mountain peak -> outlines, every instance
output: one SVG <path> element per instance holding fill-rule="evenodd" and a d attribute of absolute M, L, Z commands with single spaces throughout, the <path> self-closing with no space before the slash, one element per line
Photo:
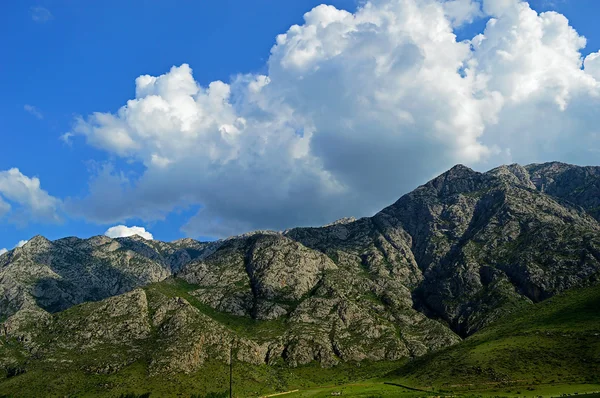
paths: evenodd
<path fill-rule="evenodd" d="M 483 174 L 475 171 L 461 164 L 457 164 L 449 170 L 430 181 L 424 186 L 427 188 L 432 188 L 436 190 L 438 194 L 449 195 L 460 192 L 473 190 L 476 185 Z"/>
<path fill-rule="evenodd" d="M 24 248 L 31 248 L 36 247 L 47 246 L 51 244 L 51 241 L 41 235 L 36 235 L 27 241 L 21 246 Z"/>
<path fill-rule="evenodd" d="M 36 235 L 24 243 L 20 243 L 20 246 L 15 248 L 15 252 L 23 252 L 33 254 L 40 253 L 46 251 L 52 247 L 52 242 L 46 238 L 40 235 Z"/>
<path fill-rule="evenodd" d="M 49 240 L 43 236 L 38 234 L 39 235 L 36 235 L 29 240 L 28 243 L 36 244 L 43 243 L 47 243 L 51 241 Z"/>
<path fill-rule="evenodd" d="M 348 224 L 356 221 L 356 218 L 354 217 L 344 217 L 337 220 L 327 224 L 323 225 L 323 227 L 335 226 L 336 225 Z"/>
<path fill-rule="evenodd" d="M 448 172 L 459 171 L 473 171 L 472 169 L 460 163 L 453 166 L 453 167 L 448 170 Z"/>
<path fill-rule="evenodd" d="M 477 172 L 470 168 L 462 164 L 457 164 L 447 171 L 443 173 L 433 180 L 441 179 L 446 180 L 451 180 L 464 178 L 468 178 L 474 176 L 482 174 Z"/>
<path fill-rule="evenodd" d="M 145 242 L 149 241 L 149 240 L 137 234 L 134 234 L 129 236 L 117 238 L 118 239 L 127 239 L 135 241 Z"/>
<path fill-rule="evenodd" d="M 522 185 L 535 190 L 535 185 L 531 182 L 529 171 L 524 167 L 520 165 L 515 163 L 516 164 L 504 165 L 500 166 L 489 171 L 484 174 L 496 176 L 502 178 L 507 178 L 514 183 Z"/>

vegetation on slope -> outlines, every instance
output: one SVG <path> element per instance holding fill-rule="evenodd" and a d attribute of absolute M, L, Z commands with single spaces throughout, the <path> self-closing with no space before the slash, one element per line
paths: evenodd
<path fill-rule="evenodd" d="M 392 374 L 403 378 L 414 385 L 432 385 L 441 387 L 480 386 L 486 383 L 513 382 L 518 384 L 535 383 L 600 383 L 600 286 L 571 290 L 520 311 L 491 325 L 455 346 L 414 360 Z"/>

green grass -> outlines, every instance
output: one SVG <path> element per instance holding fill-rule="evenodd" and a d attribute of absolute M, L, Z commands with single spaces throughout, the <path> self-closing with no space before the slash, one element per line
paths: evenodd
<path fill-rule="evenodd" d="M 189 374 L 179 373 L 154 375 L 150 374 L 152 354 L 161 348 L 153 329 L 149 338 L 122 347 L 118 343 L 97 345 L 83 352 L 55 348 L 68 333 L 61 328 L 77 325 L 95 312 L 102 303 L 85 303 L 53 315 L 57 320 L 54 327 L 45 331 L 35 339 L 42 346 L 53 347 L 50 355 L 42 355 L 33 360 L 29 359 L 21 343 L 13 339 L 0 339 L 0 365 L 3 356 L 15 359 L 10 364 L 0 367 L 0 394 L 18 397 L 93 397 L 97 396 L 118 397 L 122 395 L 151 393 L 155 397 L 179 397 L 204 396 L 209 393 L 220 393 L 229 386 L 229 369 L 226 364 L 215 361 L 205 363 L 198 371 Z M 317 363 L 292 369 L 286 366 L 257 366 L 244 363 L 234 363 L 234 384 L 237 397 L 256 396 L 294 389 L 307 389 L 322 385 L 339 385 L 383 375 L 398 367 L 400 362 L 390 363 L 376 363 L 344 364 L 336 368 L 323 369 Z M 285 326 L 284 321 L 256 321 L 249 318 L 229 315 L 218 312 L 198 300 L 192 293 L 198 287 L 179 280 L 169 280 L 145 287 L 151 311 L 155 304 L 162 302 L 167 298 L 182 297 L 202 313 L 241 336 L 266 337 L 281 333 Z M 106 363 L 127 364 L 115 372 L 109 369 L 108 374 L 102 373 Z M 24 368 L 26 372 L 16 375 L 8 373 L 12 368 L 19 369 Z M 116 322 L 128 320 L 115 318 L 111 320 Z"/>
<path fill-rule="evenodd" d="M 579 398 L 600 398 L 600 385 L 539 385 L 534 388 L 527 386 L 481 386 L 477 388 L 458 390 L 432 389 L 427 392 L 420 392 L 392 385 L 379 381 L 366 381 L 339 386 L 326 386 L 299 391 L 284 396 L 292 398 L 310 397 L 319 398 L 330 397 L 332 392 L 342 392 L 342 396 L 363 397 L 401 397 L 405 398 L 430 397 L 479 397 L 483 398 L 494 397 L 528 397 L 532 398 L 543 397 L 559 397 L 564 394 Z"/>
<path fill-rule="evenodd" d="M 489 383 L 552 384 L 554 383 L 600 384 L 600 286 L 583 289 L 573 290 L 524 309 L 488 327 L 456 346 L 415 360 L 392 374 L 416 385 L 430 385 L 451 388 L 455 386 L 474 386 Z"/>
<path fill-rule="evenodd" d="M 300 390 L 284 397 L 326 397 L 339 390 L 344 396 L 367 397 L 417 397 L 445 395 L 491 397 L 550 397 L 578 393 L 577 398 L 600 391 L 600 286 L 571 291 L 523 309 L 472 336 L 456 346 L 407 362 L 349 363 L 330 368 L 322 368 L 316 363 L 296 368 L 236 363 L 234 369 L 235 397 L 256 397 L 284 391 Z M 91 362 L 117 357 L 125 359 L 136 350 L 150 353 L 154 349 L 152 338 L 137 347 L 99 346 L 92 356 L 66 351 L 54 356 L 67 362 L 38 360 L 28 361 L 20 343 L 14 340 L 0 339 L 0 356 L 15 358 L 14 367 L 24 366 L 27 372 L 14 375 L 0 374 L 0 395 L 20 397 L 54 396 L 59 397 L 118 397 L 123 394 L 141 394 L 152 392 L 151 397 L 188 397 L 222 392 L 228 388 L 228 367 L 225 363 L 206 362 L 200 370 L 189 374 L 179 373 L 159 375 L 149 375 L 151 355 L 143 355 L 117 372 L 110 374 L 96 374 L 84 371 Z M 190 292 L 198 288 L 177 279 L 145 287 L 150 301 L 153 296 L 183 297 L 203 313 L 241 335 L 278 334 L 285 326 L 284 321 L 259 321 L 219 313 L 197 300 Z M 55 315 L 65 321 L 74 321 L 92 311 L 95 304 L 76 307 Z M 416 391 L 385 383 L 390 382 L 425 390 Z M 50 342 L 56 336 L 50 333 L 41 340 Z"/>
<path fill-rule="evenodd" d="M 55 372 L 52 366 L 43 366 L 35 368 L 22 375 L 7 379 L 0 383 L 0 391 L 5 394 L 12 394 L 16 397 L 37 397 L 41 396 L 54 397 L 95 397 L 100 396 L 117 397 L 122 394 L 152 392 L 151 397 L 189 397 L 194 394 L 203 395 L 212 392 L 220 392 L 228 389 L 229 377 L 228 365 L 218 363 L 208 363 L 199 371 L 189 374 L 178 373 L 170 375 L 148 376 L 146 363 L 137 362 L 114 374 L 108 375 L 89 374 L 76 370 Z M 345 364 L 336 368 L 324 369 L 316 364 L 292 369 L 286 367 L 256 366 L 236 362 L 234 369 L 234 391 L 238 397 L 253 397 L 297 389 L 308 391 L 322 385 L 332 386 L 328 390 L 335 390 L 338 385 L 346 388 L 351 381 L 369 379 L 386 373 L 399 365 L 391 363 L 353 364 Z M 384 389 L 394 391 L 390 386 L 380 387 Z M 322 396 L 313 394 L 304 396 Z"/>
<path fill-rule="evenodd" d="M 366 381 L 361 383 L 354 383 L 341 386 L 327 386 L 309 389 L 290 394 L 284 396 L 292 398 L 309 397 L 314 398 L 327 397 L 331 397 L 333 392 L 341 392 L 342 396 L 365 397 L 392 397 L 400 395 L 407 398 L 415 397 L 421 397 L 427 394 L 410 390 L 397 386 L 384 384 L 384 382 L 376 381 Z"/>
<path fill-rule="evenodd" d="M 182 297 L 204 314 L 241 336 L 250 337 L 262 336 L 266 338 L 279 335 L 285 330 L 284 319 L 280 319 L 267 321 L 258 321 L 248 317 L 238 316 L 220 312 L 203 303 L 192 294 L 193 291 L 198 289 L 198 286 L 190 284 L 181 279 L 169 279 L 159 283 L 151 284 L 145 287 L 146 292 L 150 296 L 154 293 L 159 293 L 168 297 Z"/>

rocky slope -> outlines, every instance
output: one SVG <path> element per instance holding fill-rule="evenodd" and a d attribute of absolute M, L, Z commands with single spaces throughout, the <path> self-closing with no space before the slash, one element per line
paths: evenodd
<path fill-rule="evenodd" d="M 22 247 L 16 248 L 0 257 L 0 322 L 22 309 L 34 309 L 39 308 L 51 312 L 57 312 L 86 301 L 95 301 L 130 291 L 136 287 L 163 280 L 179 270 L 190 261 L 210 252 L 219 243 L 203 243 L 188 239 L 167 243 L 156 241 L 147 241 L 139 237 L 112 239 L 105 236 L 98 236 L 87 239 L 80 239 L 73 237 L 61 239 L 52 242 L 39 235 L 30 240 Z"/>
<path fill-rule="evenodd" d="M 431 317 L 445 320 L 453 330 L 461 335 L 468 335 L 518 306 L 542 300 L 571 287 L 597 283 L 600 271 L 600 224 L 579 205 L 585 204 L 590 211 L 596 206 L 592 199 L 600 182 L 600 168 L 590 168 L 580 180 L 570 179 L 572 188 L 579 192 L 577 201 L 552 185 L 551 192 L 561 192 L 553 197 L 540 182 L 542 178 L 558 180 L 556 169 L 564 173 L 574 173 L 585 168 L 551 163 L 545 166 L 503 166 L 485 173 L 479 173 L 459 165 L 403 197 L 371 218 L 322 228 L 301 228 L 287 231 L 286 235 L 312 248 L 330 254 L 342 264 L 360 264 L 375 281 L 389 280 L 400 284 L 412 293 L 411 305 Z M 546 178 L 545 170 L 552 174 Z"/>
<path fill-rule="evenodd" d="M 567 200 L 572 203 L 582 207 L 597 220 L 600 220 L 600 167 L 593 166 L 583 167 L 579 167 L 562 163 L 554 162 L 553 163 L 537 164 L 530 165 L 525 167 L 529 175 L 530 179 L 537 189 L 551 196 Z"/>
<path fill-rule="evenodd" d="M 185 240 L 169 243 L 132 238 L 116 239 L 97 237 L 86 240 L 71 238 L 50 242 L 38 236 L 23 247 L 0 256 L 0 314 L 3 318 L 5 369 L 50 364 L 55 371 L 66 365 L 92 372 L 115 372 L 139 360 L 146 364 L 149 373 L 194 372 L 211 360 L 226 361 L 230 345 L 235 344 L 240 362 L 294 366 L 317 362 L 324 366 L 368 360 L 394 360 L 421 355 L 455 343 L 509 313 L 571 288 L 596 284 L 600 277 L 600 224 L 598 220 L 600 169 L 554 163 L 528 166 L 509 165 L 482 174 L 459 165 L 408 194 L 374 216 L 357 220 L 347 218 L 320 228 L 296 228 L 281 232 L 260 231 L 210 243 Z M 86 303 L 64 311 L 75 304 L 105 299 L 96 303 Z M 74 351 L 85 354 L 72 359 Z"/>

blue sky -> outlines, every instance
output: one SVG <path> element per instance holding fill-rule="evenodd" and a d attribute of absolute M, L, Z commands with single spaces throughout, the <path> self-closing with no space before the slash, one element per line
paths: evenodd
<path fill-rule="evenodd" d="M 381 136 L 388 125 L 373 127 L 372 120 L 354 119 L 353 102 L 342 109 L 346 97 L 372 99 L 382 90 L 366 88 L 378 78 L 403 81 L 399 74 L 383 77 L 355 54 L 368 51 L 371 57 L 397 55 L 410 75 L 421 61 L 414 51 L 428 54 L 429 44 L 419 40 L 381 49 L 374 43 L 395 41 L 377 29 L 365 30 L 375 38 L 361 43 L 346 42 L 336 50 L 338 29 L 308 29 L 302 15 L 322 3 L 315 1 L 160 1 L 140 2 L 104 1 L 95 3 L 57 0 L 37 2 L 4 2 L 0 8 L 1 57 L 0 62 L 0 132 L 2 139 L 1 173 L 16 167 L 23 177 L 39 179 L 54 216 L 41 215 L 36 193 L 13 197 L 0 181 L 0 198 L 12 208 L 0 217 L 0 247 L 10 248 L 38 233 L 52 239 L 74 235 L 84 237 L 101 234 L 114 224 L 137 225 L 150 230 L 156 239 L 171 240 L 187 236 L 199 238 L 224 236 L 256 228 L 284 228 L 297 224 L 312 225 L 345 215 L 365 216 L 458 161 L 482 170 L 511 160 L 526 163 L 553 159 L 584 164 L 592 163 L 597 139 L 593 79 L 582 89 L 575 65 L 572 80 L 558 83 L 551 71 L 538 71 L 543 64 L 571 67 L 573 57 L 541 51 L 529 70 L 518 68 L 499 70 L 491 55 L 467 56 L 477 60 L 480 76 L 498 77 L 497 85 L 484 88 L 489 101 L 460 104 L 459 109 L 481 106 L 483 115 L 495 114 L 497 121 L 481 116 L 460 124 L 448 115 L 448 130 L 425 133 L 446 122 L 443 116 L 452 112 L 436 102 L 437 95 L 410 101 L 418 86 L 405 84 L 407 95 L 386 109 L 381 101 L 365 104 L 365 114 L 395 115 L 393 120 L 410 120 L 427 139 L 422 142 L 408 131 L 403 137 L 401 123 L 387 136 Z M 186 63 L 193 71 L 181 70 L 181 80 L 192 74 L 196 85 L 205 88 L 216 80 L 231 85 L 230 111 L 195 135 L 189 146 L 214 148 L 206 151 L 162 150 L 184 133 L 170 127 L 158 138 L 144 130 L 137 131 L 133 119 L 120 119 L 137 148 L 121 148 L 101 136 L 116 125 L 89 119 L 94 112 L 115 113 L 136 95 L 136 78 L 143 75 L 160 76 Z M 599 4 L 596 0 L 531 1 L 530 7 L 537 12 L 552 10 L 566 16 L 578 35 L 586 37 L 587 45 L 581 50 L 557 21 L 539 43 L 555 49 L 565 41 L 582 59 L 600 49 Z M 527 37 L 527 26 L 517 26 L 515 14 L 473 2 L 480 10 L 452 28 L 459 40 L 469 40 L 483 32 L 491 16 Z M 527 119 L 552 111 L 541 106 L 555 100 L 565 126 L 559 130 L 538 132 Z M 523 94 L 524 81 L 510 89 L 500 84 L 533 75 L 547 86 L 564 84 L 560 95 L 537 86 Z M 269 82 L 260 99 L 250 99 L 249 83 L 234 83 L 240 73 L 253 81 L 267 75 Z M 397 0 L 377 0 L 367 19 L 384 10 L 400 15 L 411 12 Z M 270 55 L 278 34 L 285 33 L 296 23 L 304 30 L 295 39 L 277 44 L 279 50 Z M 353 0 L 329 1 L 325 3 L 354 14 L 358 3 Z M 407 170 L 416 150 L 441 161 L 417 163 L 414 170 Z M 535 153 L 519 152 L 520 148 L 549 138 L 551 143 Z M 331 53 L 314 60 L 310 48 L 315 39 Z M 413 26 L 404 26 L 399 16 L 395 22 L 406 37 L 420 37 Z M 440 116 L 440 124 L 420 124 L 420 112 Z M 313 18 L 324 21 L 336 14 L 333 8 L 324 9 Z M 211 137 L 224 126 L 236 131 L 222 133 L 217 143 Z M 262 146 L 286 138 L 285 146 Z M 466 59 L 458 46 L 447 51 Z M 590 154 L 579 156 L 578 140 Z M 495 102 L 494 91 L 503 95 L 502 106 Z M 507 132 L 520 129 L 528 132 L 525 137 Z M 509 117 L 510 110 L 520 109 L 519 117 Z M 85 127 L 76 128 L 78 116 L 83 118 Z M 171 97 L 156 87 L 157 96 Z M 340 133 L 344 126 L 357 134 Z M 489 42 L 500 33 L 489 31 Z M 384 149 L 396 145 L 396 150 L 387 154 Z M 199 112 L 218 112 L 211 107 Z M 428 1 L 415 1 L 419 8 Z M 149 119 L 158 126 L 162 119 Z M 339 78 L 346 86 L 335 86 Z M 453 138 L 452 129 L 462 131 Z M 355 154 L 366 154 L 359 162 Z M 519 2 L 508 0 L 514 8 Z M 395 114 L 407 102 L 406 109 Z"/>

